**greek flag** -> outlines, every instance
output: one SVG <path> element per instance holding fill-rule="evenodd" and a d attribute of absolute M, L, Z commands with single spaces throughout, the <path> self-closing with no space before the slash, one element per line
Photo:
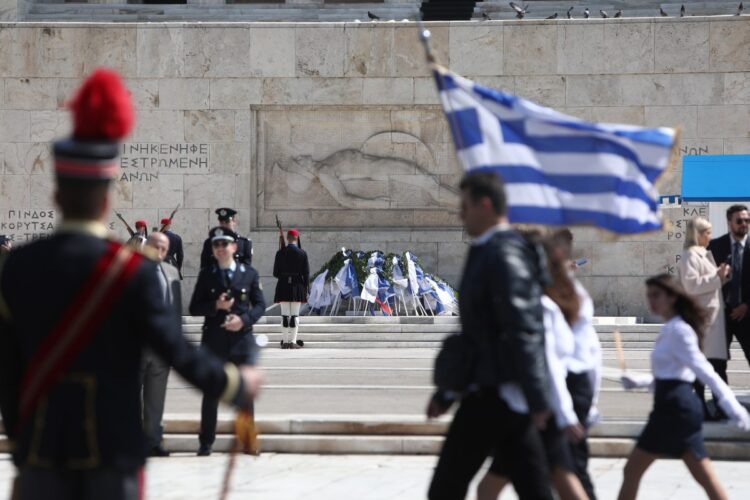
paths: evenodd
<path fill-rule="evenodd" d="M 662 229 L 662 220 L 659 210 L 659 196 L 654 183 L 667 167 L 677 132 L 669 128 L 647 128 L 625 125 L 589 123 L 513 95 L 481 86 L 442 68 L 436 68 L 435 74 L 441 101 L 452 132 L 458 157 L 468 172 L 487 171 L 500 175 L 506 184 L 510 222 L 515 223 L 529 223 L 555 225 L 594 225 L 618 233 L 636 233 Z"/>

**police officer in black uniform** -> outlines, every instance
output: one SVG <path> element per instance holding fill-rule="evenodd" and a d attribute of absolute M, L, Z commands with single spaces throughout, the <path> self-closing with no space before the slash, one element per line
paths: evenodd
<path fill-rule="evenodd" d="M 215 211 L 218 217 L 219 227 L 228 229 L 236 235 L 236 252 L 234 257 L 237 262 L 250 266 L 252 265 L 253 248 L 251 240 L 245 237 L 239 235 L 236 231 L 237 223 L 236 218 L 238 212 L 233 208 L 220 208 Z M 201 257 L 200 265 L 202 269 L 217 262 L 212 253 L 211 237 L 204 241 Z"/>
<path fill-rule="evenodd" d="M 133 127 L 129 93 L 115 72 L 100 69 L 86 81 L 71 105 L 76 114 L 73 138 L 54 143 L 56 189 L 55 200 L 63 216 L 55 234 L 0 256 L 0 410 L 18 473 L 11 498 L 20 500 L 48 498 L 134 500 L 141 498 L 147 448 L 141 424 L 141 385 L 139 370 L 144 347 L 148 347 L 211 398 L 219 398 L 247 409 L 260 383 L 260 374 L 255 367 L 224 364 L 218 357 L 189 345 L 182 334 L 180 320 L 165 302 L 158 277 L 157 263 L 108 236 L 105 224 L 115 196 L 110 186 L 119 173 L 119 142 Z M 102 108 L 101 103 L 113 103 L 116 109 Z M 44 296 L 38 294 L 39 283 L 44 283 Z M 40 315 L 40 299 L 45 307 Z M 113 125 L 108 117 L 118 118 Z"/>
<path fill-rule="evenodd" d="M 287 234 L 287 244 L 276 253 L 273 271 L 273 276 L 277 278 L 277 282 L 274 301 L 280 304 L 282 319 L 282 334 L 281 349 L 294 349 L 303 347 L 305 342 L 297 339 L 298 331 L 299 313 L 301 305 L 307 301 L 310 281 L 309 276 L 309 264 L 307 254 L 301 247 L 299 232 L 295 229 L 290 229 Z"/>
<path fill-rule="evenodd" d="M 246 363 L 252 357 L 256 344 L 252 332 L 253 326 L 265 312 L 265 305 L 257 271 L 249 265 L 238 262 L 234 259 L 237 249 L 237 235 L 229 229 L 217 226 L 210 231 L 209 238 L 216 263 L 201 269 L 191 300 L 189 309 L 192 316 L 205 316 L 201 344 L 224 360 L 238 364 Z M 218 402 L 215 397 L 204 396 L 202 403 L 199 456 L 209 456 L 215 438 Z"/>

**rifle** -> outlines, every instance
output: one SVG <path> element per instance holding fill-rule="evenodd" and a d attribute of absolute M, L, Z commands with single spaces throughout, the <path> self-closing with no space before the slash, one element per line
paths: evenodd
<path fill-rule="evenodd" d="M 279 232 L 279 245 L 280 249 L 281 249 L 285 248 L 286 244 L 283 232 L 281 223 L 279 219 L 278 215 L 276 215 L 276 224 L 278 228 Z"/>
<path fill-rule="evenodd" d="M 116 216 L 122 221 L 131 237 L 135 235 L 136 233 L 131 227 L 128 223 L 119 212 L 115 212 Z"/>
<path fill-rule="evenodd" d="M 169 217 L 169 223 L 171 224 L 172 221 L 180 206 L 180 204 L 178 204 L 176 208 L 172 211 Z M 159 231 L 162 232 L 165 230 L 168 224 L 163 224 L 160 229 Z"/>

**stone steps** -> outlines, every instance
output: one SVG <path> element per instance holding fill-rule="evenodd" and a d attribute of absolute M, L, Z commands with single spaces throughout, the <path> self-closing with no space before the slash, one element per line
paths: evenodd
<path fill-rule="evenodd" d="M 87 21 L 118 21 L 122 22 L 139 21 L 216 21 L 299 22 L 352 22 L 356 20 L 369 23 L 367 12 L 372 11 L 384 21 L 408 19 L 412 21 L 418 19 L 420 2 L 412 1 L 401 3 L 368 3 L 320 5 L 276 4 L 247 4 L 213 5 L 175 4 L 151 5 L 119 3 L 112 4 L 60 3 L 34 3 L 25 17 L 25 21 Z"/>
<path fill-rule="evenodd" d="M 663 8 L 666 13 L 673 17 L 678 16 L 682 3 L 672 2 L 661 2 L 646 0 L 611 0 L 603 2 L 589 2 L 574 0 L 569 2 L 557 1 L 529 1 L 521 3 L 529 6 L 529 12 L 524 19 L 542 19 L 557 12 L 560 20 L 564 18 L 567 11 L 570 7 L 574 7 L 573 15 L 574 19 L 583 19 L 583 8 L 589 8 L 592 18 L 600 18 L 599 10 L 605 10 L 611 18 L 619 8 L 623 10 L 623 17 L 661 17 L 658 9 Z M 716 2 L 684 2 L 687 17 L 694 16 L 719 16 L 723 15 L 732 16 L 736 13 L 739 1 L 718 1 Z M 481 19 L 482 14 L 486 13 L 494 20 L 509 20 L 516 19 L 515 12 L 506 0 L 486 0 L 477 4 L 474 11 L 473 19 Z"/>
<path fill-rule="evenodd" d="M 422 416 L 378 415 L 294 415 L 290 416 L 264 416 L 257 419 L 262 452 L 332 454 L 438 454 L 449 421 L 448 417 L 428 422 Z M 629 453 L 644 424 L 642 421 L 624 420 L 605 420 L 591 430 L 590 444 L 593 456 L 606 457 L 624 457 Z M 703 426 L 706 446 L 712 458 L 727 459 L 750 459 L 750 443 L 746 434 L 728 424 L 707 423 Z M 198 446 L 197 435 L 200 421 L 193 415 L 167 414 L 164 421 L 165 433 L 165 447 L 172 452 L 195 452 Z M 230 415 L 220 415 L 217 430 L 217 440 L 214 446 L 214 451 L 228 451 L 232 440 L 233 420 Z M 0 451 L 7 451 L 7 441 L 0 438 Z"/>

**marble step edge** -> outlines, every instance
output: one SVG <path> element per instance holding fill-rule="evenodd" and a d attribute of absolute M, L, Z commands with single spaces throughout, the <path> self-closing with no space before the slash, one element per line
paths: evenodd
<path fill-rule="evenodd" d="M 423 416 L 392 415 L 302 415 L 297 417 L 281 416 L 259 416 L 257 422 L 261 434 L 342 435 L 443 435 L 447 429 L 450 419 L 443 418 L 427 422 Z M 637 438 L 646 422 L 639 420 L 612 420 L 603 421 L 590 430 L 591 437 L 601 438 Z M 704 423 L 704 437 L 709 440 L 722 441 L 747 442 L 750 446 L 750 435 L 727 423 L 711 423 Z M 197 433 L 199 428 L 199 420 L 196 415 L 183 415 L 179 417 L 167 415 L 164 421 L 164 433 L 171 434 Z M 232 433 L 234 422 L 232 418 L 227 416 L 220 416 L 217 428 L 218 433 Z"/>
<path fill-rule="evenodd" d="M 369 329 L 365 330 L 340 328 L 326 326 L 312 327 L 308 325 L 299 327 L 299 334 L 313 340 L 323 341 L 328 340 L 335 340 L 342 341 L 347 340 L 354 341 L 369 340 L 373 341 L 384 340 L 402 341 L 413 340 L 429 340 L 440 341 L 450 334 L 461 331 L 455 327 L 445 328 L 427 328 L 421 329 L 396 327 L 380 329 Z M 653 341 L 658 337 L 658 332 L 621 332 L 621 338 L 623 342 L 634 341 Z M 256 334 L 265 334 L 271 337 L 277 337 L 282 334 L 281 327 L 256 326 L 252 331 Z M 199 338 L 202 334 L 202 327 L 196 327 L 183 328 L 183 334 L 189 338 Z M 598 332 L 600 341 L 614 341 L 614 334 L 610 332 Z"/>
<path fill-rule="evenodd" d="M 437 349 L 442 346 L 442 341 L 370 341 L 363 340 L 359 341 L 305 341 L 305 349 L 369 349 L 400 348 L 404 349 L 411 348 L 418 348 Z M 635 350 L 642 350 L 650 352 L 654 345 L 654 341 L 630 341 L 624 344 L 625 349 L 630 351 Z M 615 342 L 602 342 L 600 346 L 604 349 L 611 349 L 615 348 Z M 270 338 L 270 348 L 278 347 L 279 338 L 274 339 Z M 201 342 L 197 339 L 189 339 L 190 343 L 196 345 Z M 305 340 L 305 336 L 301 333 L 299 339 Z M 741 350 L 736 352 L 741 355 Z"/>
<path fill-rule="evenodd" d="M 378 316 L 315 316 L 302 314 L 300 318 L 300 324 L 370 324 L 374 323 L 383 324 L 460 324 L 460 318 L 456 316 Z M 608 317 L 600 316 L 593 319 L 594 326 L 638 326 L 658 329 L 661 325 L 657 324 L 641 323 L 637 317 Z M 282 318 L 277 315 L 264 315 L 256 324 L 280 324 Z M 202 324 L 204 317 L 196 316 L 182 316 L 182 324 Z"/>
<path fill-rule="evenodd" d="M 439 436 L 384 436 L 274 435 L 260 435 L 261 453 L 353 454 L 425 455 L 437 455 L 441 449 L 443 438 Z M 624 458 L 628 456 L 634 447 L 635 440 L 626 438 L 591 438 L 588 442 L 592 457 Z M 743 443 L 719 442 L 707 440 L 705 443 L 709 456 L 714 459 L 733 460 L 750 460 L 750 445 Z M 195 453 L 198 447 L 198 436 L 176 435 L 164 435 L 164 444 L 166 449 L 173 453 Z M 227 452 L 234 443 L 230 435 L 218 435 L 213 446 L 214 452 Z M 0 437 L 0 453 L 7 453 L 9 449 L 7 440 Z M 168 458 L 149 460 L 170 460 Z"/>
<path fill-rule="evenodd" d="M 423 416 L 415 415 L 303 415 L 296 416 L 278 415 L 276 416 L 259 416 L 256 421 L 259 433 L 265 435 L 316 436 L 320 435 L 333 436 L 442 436 L 446 432 L 451 417 L 428 421 Z M 639 435 L 646 423 L 642 420 L 628 420 L 606 419 L 590 429 L 590 438 L 611 439 L 634 439 Z M 746 433 L 729 423 L 716 423 L 710 422 L 703 425 L 704 438 L 708 441 L 743 443 L 750 447 L 750 434 Z M 200 420 L 198 414 L 166 414 L 163 422 L 164 433 L 171 436 L 190 435 L 198 435 Z M 217 435 L 228 435 L 234 432 L 234 417 L 226 414 L 220 414 L 217 423 Z M 5 432 L 0 421 L 0 433 Z"/>

